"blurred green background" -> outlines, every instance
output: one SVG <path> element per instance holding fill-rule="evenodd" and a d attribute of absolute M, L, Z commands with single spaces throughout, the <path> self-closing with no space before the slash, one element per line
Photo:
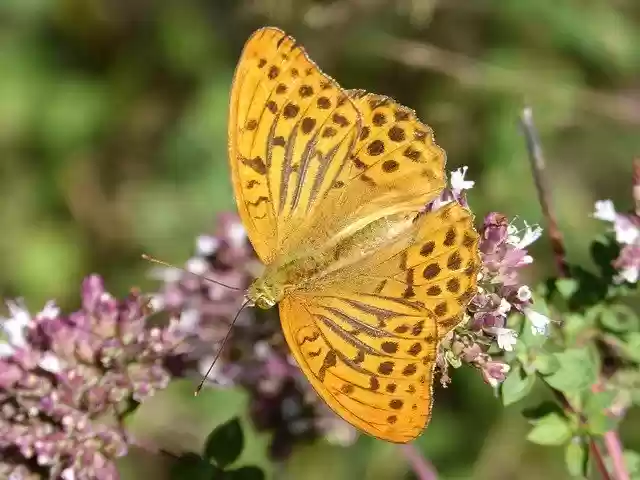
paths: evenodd
<path fill-rule="evenodd" d="M 226 161 L 226 120 L 228 96 L 233 70 L 243 44 L 253 30 L 264 25 L 280 26 L 299 40 L 323 69 L 347 88 L 362 88 L 391 96 L 414 109 L 435 130 L 437 141 L 447 151 L 449 169 L 469 164 L 469 178 L 477 182 L 469 200 L 478 217 L 494 209 L 535 223 L 542 220 L 517 119 L 525 102 L 532 106 L 545 149 L 555 204 L 571 261 L 588 263 L 587 241 L 604 226 L 589 217 L 596 199 L 612 198 L 622 210 L 631 207 L 631 159 L 640 152 L 640 3 L 636 0 L 320 0 L 1 0 L 0 13 L 0 298 L 24 297 L 33 311 L 53 297 L 65 308 L 77 307 L 80 280 L 92 271 L 103 274 L 112 293 L 122 295 L 134 284 L 148 291 L 158 286 L 145 276 L 150 266 L 139 258 L 143 251 L 180 264 L 191 254 L 196 234 L 211 231 L 216 213 L 234 208 Z M 452 387 L 436 392 L 435 418 L 417 443 L 444 478 L 503 479 L 566 479 L 561 451 L 534 446 L 524 441 L 527 428 L 517 406 L 504 411 L 475 371 L 455 373 Z M 349 450 L 320 444 L 299 449 L 287 466 L 277 466 L 277 478 L 410 478 L 406 464 L 395 446 L 364 438 Z M 155 413 L 142 430 L 194 447 L 218 420 L 240 406 L 234 392 L 193 400 L 190 385 L 179 384 L 154 400 Z M 531 283 L 552 271 L 548 241 L 542 238 L 531 251 L 537 261 L 530 269 Z M 131 479 L 136 466 L 163 468 L 156 459 L 141 453 L 124 461 Z M 624 433 L 630 447 L 640 448 L 639 419 L 632 414 Z M 257 436 L 246 455 L 261 457 L 263 440 Z"/>

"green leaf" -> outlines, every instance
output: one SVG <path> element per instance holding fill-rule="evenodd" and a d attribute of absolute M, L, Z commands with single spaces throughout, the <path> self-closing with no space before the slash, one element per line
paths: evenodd
<path fill-rule="evenodd" d="M 574 477 L 586 477 L 588 473 L 588 458 L 589 456 L 588 447 L 584 441 L 579 437 L 575 437 L 567 446 L 565 450 L 565 461 L 569 474 Z"/>
<path fill-rule="evenodd" d="M 596 414 L 591 415 L 588 419 L 588 430 L 590 434 L 595 435 L 603 435 L 607 432 L 615 428 L 618 424 L 618 420 L 613 415 L 607 415 L 604 411 Z"/>
<path fill-rule="evenodd" d="M 631 360 L 637 363 L 640 363 L 640 332 L 630 332 L 623 337 L 625 341 L 623 345 L 624 352 L 627 357 Z"/>
<path fill-rule="evenodd" d="M 251 466 L 247 466 L 238 469 L 226 472 L 225 476 L 225 480 L 263 480 L 266 478 L 263 471 L 257 467 Z"/>
<path fill-rule="evenodd" d="M 555 355 L 547 352 L 542 351 L 536 353 L 532 365 L 535 370 L 543 375 L 549 375 L 556 372 L 560 367 L 560 363 Z"/>
<path fill-rule="evenodd" d="M 578 290 L 579 286 L 578 281 L 572 278 L 560 278 L 555 281 L 555 287 L 562 297 L 566 300 L 572 297 L 574 293 Z"/>
<path fill-rule="evenodd" d="M 599 319 L 600 324 L 607 330 L 617 333 L 629 332 L 638 330 L 638 318 L 633 310 L 626 305 L 619 304 L 616 304 L 601 308 Z"/>
<path fill-rule="evenodd" d="M 526 396 L 531 390 L 535 381 L 535 375 L 527 375 L 519 364 L 512 369 L 501 385 L 501 395 L 504 406 L 507 406 L 520 400 Z"/>
<path fill-rule="evenodd" d="M 583 414 L 587 417 L 589 434 L 597 435 L 601 435 L 614 428 L 618 422 L 616 418 L 607 413 L 607 409 L 610 408 L 618 393 L 611 391 L 604 391 L 588 394 L 583 409 Z"/>
<path fill-rule="evenodd" d="M 630 450 L 625 450 L 623 454 L 625 464 L 628 470 L 631 475 L 635 475 L 640 473 L 640 454 L 634 451 Z"/>
<path fill-rule="evenodd" d="M 206 440 L 204 455 L 206 459 L 214 460 L 219 467 L 223 468 L 235 462 L 242 452 L 244 444 L 244 439 L 242 429 L 238 417 L 216 427 Z"/>
<path fill-rule="evenodd" d="M 215 476 L 218 469 L 197 454 L 189 453 L 178 458 L 175 464 L 171 467 L 170 474 L 170 478 L 178 480 L 186 478 L 193 480 L 209 480 Z"/>
<path fill-rule="evenodd" d="M 528 440 L 534 443 L 542 445 L 561 445 L 568 441 L 571 437 L 572 431 L 566 418 L 556 413 L 551 413 L 536 421 L 534 426 L 527 436 Z"/>
<path fill-rule="evenodd" d="M 570 394 L 580 393 L 588 389 L 597 380 L 598 370 L 597 360 L 589 348 L 574 348 L 554 354 L 560 365 L 559 369 L 553 374 L 543 377 L 545 381 L 553 388 L 562 392 Z"/>

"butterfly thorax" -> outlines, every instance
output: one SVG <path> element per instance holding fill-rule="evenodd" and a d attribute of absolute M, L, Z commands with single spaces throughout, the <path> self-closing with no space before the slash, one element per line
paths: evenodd
<path fill-rule="evenodd" d="M 346 228 L 319 247 L 302 248 L 290 254 L 275 259 L 251 285 L 247 292 L 247 296 L 257 307 L 267 309 L 272 307 L 283 299 L 286 294 L 294 291 L 315 290 L 355 264 L 364 260 L 377 252 L 386 245 L 396 242 L 401 235 L 406 235 L 406 231 L 412 226 L 416 215 L 401 213 L 373 219 L 357 228 Z"/>

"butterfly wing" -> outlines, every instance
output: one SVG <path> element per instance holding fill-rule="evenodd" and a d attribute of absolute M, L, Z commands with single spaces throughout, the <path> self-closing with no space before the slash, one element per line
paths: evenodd
<path fill-rule="evenodd" d="M 444 175 L 445 153 L 435 142 L 432 130 L 417 119 L 415 112 L 387 97 L 358 90 L 349 90 L 348 94 L 362 116 L 362 123 L 357 141 L 350 153 L 347 166 L 343 169 L 335 185 L 341 187 L 328 190 L 313 215 L 306 218 L 283 244 L 284 250 L 291 252 L 300 249 L 314 252 L 339 236 L 348 234 L 386 216 L 401 213 L 416 213 L 441 192 L 445 183 Z"/>
<path fill-rule="evenodd" d="M 430 415 L 432 396 L 431 388 L 436 349 L 435 336 L 435 322 L 428 322 L 419 335 L 413 336 L 411 326 L 404 335 L 392 331 L 402 325 L 418 325 L 425 320 L 425 312 L 410 303 L 373 295 L 348 293 L 338 295 L 286 297 L 280 304 L 280 315 L 285 336 L 294 357 L 316 391 L 332 410 L 355 427 L 375 437 L 392 442 L 405 443 L 417 437 L 427 422 Z"/>
<path fill-rule="evenodd" d="M 445 152 L 435 144 L 432 129 L 419 121 L 414 111 L 385 96 L 358 90 L 349 90 L 348 94 L 362 115 L 362 127 L 352 154 L 353 169 L 347 185 L 347 189 L 364 191 L 364 196 L 375 201 L 379 198 L 407 210 L 418 210 L 423 208 L 426 203 L 438 195 L 444 187 Z"/>
<path fill-rule="evenodd" d="M 280 305 L 280 315 L 285 337 L 296 360 L 316 391 L 333 410 L 354 426 L 380 439 L 402 443 L 410 441 L 420 434 L 430 418 L 432 399 L 432 382 L 438 341 L 459 323 L 469 302 L 475 293 L 480 262 L 477 250 L 478 237 L 472 226 L 472 219 L 467 210 L 455 203 L 437 211 L 419 216 L 412 230 L 370 260 L 343 272 L 314 292 L 299 292 L 285 298 Z"/>
<path fill-rule="evenodd" d="M 264 263 L 270 263 L 278 252 L 283 250 L 284 240 L 299 227 L 302 220 L 311 216 L 328 190 L 335 186 L 344 170 L 360 129 L 360 114 L 353 102 L 334 80 L 323 74 L 294 40 L 277 28 L 263 28 L 254 33 L 245 46 L 236 69 L 231 93 L 228 138 L 228 152 L 238 210 L 249 237 L 258 255 Z"/>

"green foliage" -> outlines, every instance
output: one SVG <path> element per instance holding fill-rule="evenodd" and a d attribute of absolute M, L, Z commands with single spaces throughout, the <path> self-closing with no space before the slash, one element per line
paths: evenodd
<path fill-rule="evenodd" d="M 203 480 L 265 480 L 265 474 L 261 469 L 255 466 L 244 466 L 237 468 L 229 468 L 240 458 L 244 445 L 244 440 L 242 428 L 239 419 L 235 418 L 218 426 L 209 434 L 204 447 L 202 456 L 191 452 L 178 458 L 172 468 L 171 477 L 176 480 L 190 479 Z"/>
<path fill-rule="evenodd" d="M 554 354 L 555 359 L 559 365 L 556 371 L 550 375 L 544 377 L 545 382 L 555 389 L 568 395 L 573 395 L 581 393 L 589 389 L 597 380 L 599 371 L 596 356 L 587 348 L 572 348 L 565 351 Z"/>
<path fill-rule="evenodd" d="M 581 437 L 575 437 L 565 446 L 565 461 L 568 473 L 573 477 L 588 477 L 589 464 L 588 461 L 589 457 L 588 446 Z"/>
<path fill-rule="evenodd" d="M 502 383 L 500 388 L 502 397 L 503 404 L 506 406 L 517 402 L 527 396 L 533 387 L 535 380 L 535 375 L 527 374 L 525 371 L 520 365 L 516 365 L 509 373 L 505 380 Z"/>
<path fill-rule="evenodd" d="M 533 421 L 533 427 L 527 435 L 527 439 L 532 442 L 542 445 L 558 446 L 566 443 L 571 437 L 572 430 L 567 419 L 556 413 L 550 413 L 542 417 Z"/>
<path fill-rule="evenodd" d="M 634 308 L 630 307 L 629 300 L 635 293 L 635 288 L 617 282 L 613 262 L 621 252 L 612 235 L 597 238 L 591 245 L 591 254 L 597 269 L 597 274 L 575 265 L 569 267 L 570 277 L 549 279 L 537 291 L 543 298 L 535 306 L 557 321 L 548 339 L 541 340 L 529 332 L 523 323 L 519 323 L 521 333 L 512 369 L 501 388 L 503 405 L 508 405 L 532 395 L 531 380 L 538 377 L 550 390 L 560 403 L 546 401 L 533 408 L 527 408 L 522 412 L 532 425 L 526 439 L 534 443 L 547 446 L 564 446 L 567 472 L 573 477 L 586 477 L 590 468 L 590 444 L 609 432 L 615 431 L 622 419 L 615 405 L 627 407 L 638 400 L 636 372 L 640 366 L 640 322 Z M 637 454 L 627 451 L 628 470 L 637 469 Z M 603 369 L 604 361 L 610 365 L 605 375 Z"/>
<path fill-rule="evenodd" d="M 244 444 L 243 432 L 238 419 L 234 419 L 217 427 L 213 431 L 207 439 L 204 452 L 204 457 L 213 462 L 219 467 L 223 468 L 235 462 L 241 454 Z"/>

